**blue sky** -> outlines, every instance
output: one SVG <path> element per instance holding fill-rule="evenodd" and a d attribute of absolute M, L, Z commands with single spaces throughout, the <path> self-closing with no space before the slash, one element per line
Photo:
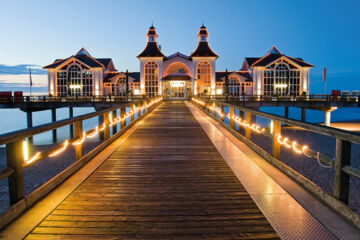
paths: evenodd
<path fill-rule="evenodd" d="M 322 69 L 326 66 L 328 70 L 328 89 L 360 89 L 360 18 L 358 12 L 360 8 L 360 1 L 355 0 L 329 1 L 315 0 L 293 1 L 268 0 L 246 1 L 239 0 L 235 1 L 187 1 L 131 1 L 109 0 L 97 1 L 93 0 L 31 1 L 5 1 L 1 2 L 0 17 L 0 64 L 5 65 L 33 64 L 43 66 L 50 63 L 56 58 L 64 58 L 74 54 L 83 46 L 95 57 L 112 57 L 117 70 L 139 71 L 139 63 L 135 56 L 142 51 L 146 42 L 145 34 L 153 21 L 159 35 L 159 41 L 165 54 L 169 55 L 178 51 L 188 55 L 195 50 L 197 43 L 197 33 L 204 20 L 210 34 L 210 45 L 220 57 L 217 62 L 217 70 L 237 70 L 241 67 L 244 57 L 261 57 L 274 45 L 287 55 L 295 57 L 302 57 L 306 61 L 316 66 L 311 72 L 311 92 L 316 93 L 323 93 L 323 84 L 321 79 Z M 12 69 L 12 77 L 0 69 L 0 83 L 18 82 L 26 81 L 26 75 L 18 76 L 16 71 Z M 34 80 L 45 82 L 46 76 L 42 75 Z"/>

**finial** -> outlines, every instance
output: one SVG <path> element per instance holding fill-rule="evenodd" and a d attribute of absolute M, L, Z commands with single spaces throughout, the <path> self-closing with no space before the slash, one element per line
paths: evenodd
<path fill-rule="evenodd" d="M 151 27 L 153 28 L 154 26 L 153 25 L 153 21 L 152 19 Z"/>
<path fill-rule="evenodd" d="M 204 19 L 202 22 L 202 27 L 206 27 L 204 25 Z"/>

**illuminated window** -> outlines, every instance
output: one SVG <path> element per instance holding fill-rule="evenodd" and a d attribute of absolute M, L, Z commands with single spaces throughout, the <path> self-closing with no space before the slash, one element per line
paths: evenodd
<path fill-rule="evenodd" d="M 209 94 L 211 77 L 211 66 L 209 62 L 207 61 L 202 61 L 198 63 L 197 68 L 197 92 L 201 94 L 207 92 L 205 93 Z"/>
<path fill-rule="evenodd" d="M 159 73 L 158 75 L 158 65 L 154 62 L 147 62 L 145 66 L 145 92 L 147 95 L 152 96 L 158 95 Z"/>
<path fill-rule="evenodd" d="M 93 89 L 93 81 L 92 72 L 88 70 L 85 66 L 81 66 L 77 64 L 73 63 L 71 65 L 63 67 L 62 69 L 57 71 L 57 96 L 66 96 L 68 95 L 73 96 L 77 96 L 81 95 L 84 96 L 88 96 L 92 95 Z"/>
<path fill-rule="evenodd" d="M 180 75 L 178 74 L 182 75 L 190 73 L 189 72 L 185 64 L 177 62 L 172 64 L 167 68 L 167 74 L 170 75 Z"/>
<path fill-rule="evenodd" d="M 300 91 L 300 70 L 296 67 L 292 65 L 285 62 L 279 62 L 266 68 L 264 72 L 264 95 L 299 95 Z"/>
<path fill-rule="evenodd" d="M 120 76 L 117 80 L 115 84 L 115 95 L 122 95 L 122 96 L 126 95 L 126 77 L 124 76 Z"/>
<path fill-rule="evenodd" d="M 231 77 L 230 77 L 229 81 L 229 85 L 228 90 L 229 94 L 235 96 L 239 96 L 243 91 L 244 93 L 244 91 L 243 87 L 241 92 L 240 89 L 240 88 L 242 85 L 240 81 L 241 80 L 234 76 L 233 76 Z"/>

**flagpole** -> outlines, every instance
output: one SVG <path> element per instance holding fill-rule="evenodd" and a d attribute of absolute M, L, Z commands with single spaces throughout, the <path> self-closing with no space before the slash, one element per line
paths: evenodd
<path fill-rule="evenodd" d="M 29 67 L 29 74 L 30 80 L 29 78 L 30 82 L 30 98 L 32 95 L 32 82 L 31 71 L 31 67 Z"/>

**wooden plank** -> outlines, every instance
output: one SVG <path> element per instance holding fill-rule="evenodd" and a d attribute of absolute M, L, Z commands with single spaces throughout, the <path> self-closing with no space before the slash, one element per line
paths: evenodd
<path fill-rule="evenodd" d="M 197 239 L 201 238 L 278 239 L 277 234 L 216 149 L 183 102 L 166 102 L 154 111 L 142 125 L 85 181 L 27 236 L 27 239 L 70 239 L 74 238 L 93 239 L 132 238 L 166 239 L 177 238 Z"/>

